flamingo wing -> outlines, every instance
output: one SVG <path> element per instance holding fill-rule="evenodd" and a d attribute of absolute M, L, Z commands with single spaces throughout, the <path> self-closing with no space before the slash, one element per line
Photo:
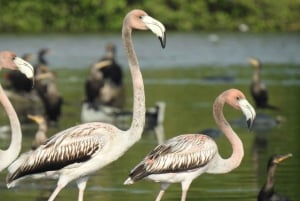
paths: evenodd
<path fill-rule="evenodd" d="M 9 174 L 7 178 L 7 182 L 9 183 L 21 177 L 32 174 L 40 173 L 48 171 L 55 171 L 65 167 L 72 164 L 84 162 L 90 159 L 97 152 L 101 151 L 108 139 L 107 135 L 99 133 L 97 129 L 99 129 L 99 124 L 93 123 L 95 124 L 90 123 L 83 126 L 81 125 L 70 128 L 59 133 L 53 136 L 35 150 L 31 152 L 24 157 L 20 157 L 20 161 L 16 160 L 11 166 L 9 170 Z"/>
<path fill-rule="evenodd" d="M 186 135 L 181 135 L 173 138 L 169 140 L 165 143 L 158 146 L 145 157 L 143 161 L 136 166 L 130 173 L 129 176 L 135 181 L 139 180 L 151 174 L 157 174 L 177 172 L 181 172 L 195 169 L 204 166 L 214 157 L 217 152 L 217 147 L 214 141 L 209 137 L 205 135 L 197 134 L 190 134 Z"/>

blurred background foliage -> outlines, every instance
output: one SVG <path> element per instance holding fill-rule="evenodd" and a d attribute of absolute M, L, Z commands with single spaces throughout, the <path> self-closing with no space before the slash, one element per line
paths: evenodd
<path fill-rule="evenodd" d="M 139 8 L 143 9 L 156 18 L 161 20 L 168 28 L 168 30 L 179 31 L 233 31 L 238 30 L 241 25 L 245 25 L 255 32 L 296 32 L 300 31 L 300 0 L 281 0 L 277 1 L 271 0 L 70 0 L 66 1 L 60 0 L 0 0 L 0 33 L 19 32 L 35 33 L 50 32 L 106 32 L 119 31 L 124 16 L 131 8 Z"/>

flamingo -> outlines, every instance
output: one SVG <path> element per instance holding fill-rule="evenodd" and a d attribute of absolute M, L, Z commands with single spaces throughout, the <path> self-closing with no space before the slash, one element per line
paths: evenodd
<path fill-rule="evenodd" d="M 125 17 L 123 22 L 122 35 L 123 43 L 127 54 L 129 66 L 131 72 L 133 85 L 133 95 L 134 99 L 133 106 L 133 116 L 131 125 L 128 130 L 121 130 L 111 124 L 96 122 L 81 124 L 67 129 L 60 132 L 48 139 L 49 140 L 29 154 L 25 154 L 9 166 L 9 173 L 7 177 L 7 187 L 10 188 L 16 185 L 18 181 L 27 176 L 33 175 L 41 173 L 55 175 L 59 177 L 56 187 L 47 201 L 53 201 L 60 191 L 71 181 L 76 180 L 79 190 L 78 201 L 82 201 L 84 192 L 89 175 L 116 160 L 121 156 L 141 138 L 145 122 L 145 99 L 143 79 L 139 66 L 137 57 L 133 45 L 131 34 L 133 29 L 142 30 L 151 30 L 160 40 L 163 49 L 166 43 L 165 34 L 165 28 L 163 24 L 157 20 L 151 17 L 144 10 L 131 10 Z"/>
<path fill-rule="evenodd" d="M 4 150 L 0 150 L 0 172 L 11 164 L 18 156 L 21 150 L 22 134 L 20 123 L 17 115 L 12 105 L 6 95 L 0 83 L 0 101 L 4 108 L 8 116 L 10 123 L 12 134 L 11 141 L 8 149 Z M 33 67 L 27 62 L 20 58 L 16 56 L 16 54 L 10 51 L 0 51 L 0 69 L 5 68 L 13 70 L 18 70 L 24 74 L 28 78 L 33 78 Z"/>
<path fill-rule="evenodd" d="M 182 190 L 181 201 L 185 201 L 189 187 L 193 180 L 200 175 L 204 173 L 216 174 L 227 173 L 238 167 L 240 164 L 244 155 L 243 143 L 238 136 L 233 130 L 225 118 L 222 111 L 225 102 L 234 108 L 242 111 L 246 117 L 248 127 L 251 127 L 255 117 L 255 111 L 247 100 L 242 92 L 236 89 L 229 89 L 220 94 L 216 99 L 213 106 L 213 115 L 217 125 L 231 143 L 233 151 L 231 156 L 227 159 L 223 159 L 218 152 L 218 148 L 214 140 L 209 136 L 202 134 L 188 134 L 180 135 L 170 139 L 163 144 L 159 145 L 155 148 L 136 166 L 130 171 L 129 176 L 124 183 L 126 185 L 132 184 L 137 181 L 145 178 L 157 182 L 161 183 L 161 188 L 159 193 L 156 198 L 156 201 L 160 201 L 165 191 L 171 183 L 181 183 Z"/>
<path fill-rule="evenodd" d="M 260 201 L 288 201 L 290 200 L 286 197 L 274 191 L 274 176 L 277 165 L 283 161 L 293 156 L 292 155 L 290 152 L 289 154 L 283 155 L 277 155 L 277 154 L 270 157 L 267 167 L 268 174 L 267 176 L 267 180 L 263 187 L 261 189 L 257 197 L 257 200 Z"/>

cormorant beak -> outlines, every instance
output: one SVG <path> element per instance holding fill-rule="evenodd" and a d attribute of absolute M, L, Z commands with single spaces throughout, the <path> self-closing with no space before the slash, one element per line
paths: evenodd
<path fill-rule="evenodd" d="M 15 57 L 13 61 L 17 67 L 20 72 L 24 74 L 27 78 L 33 78 L 34 74 L 34 69 L 31 64 L 24 60 L 18 57 Z"/>
<path fill-rule="evenodd" d="M 257 59 L 253 58 L 248 58 L 248 61 L 252 66 L 257 67 L 259 66 L 259 61 Z"/>
<path fill-rule="evenodd" d="M 238 103 L 244 115 L 245 115 L 248 128 L 251 129 L 253 125 L 254 120 L 256 115 L 256 113 L 252 105 L 245 99 L 241 99 L 237 101 L 239 102 Z"/>
<path fill-rule="evenodd" d="M 276 158 L 275 163 L 278 164 L 287 159 L 293 156 L 292 155 L 290 152 L 289 154 L 278 156 L 280 157 Z"/>
<path fill-rule="evenodd" d="M 157 20 L 147 15 L 142 17 L 142 21 L 145 23 L 146 27 L 152 31 L 159 39 L 163 48 L 165 48 L 166 44 L 166 37 L 165 28 L 163 24 Z"/>

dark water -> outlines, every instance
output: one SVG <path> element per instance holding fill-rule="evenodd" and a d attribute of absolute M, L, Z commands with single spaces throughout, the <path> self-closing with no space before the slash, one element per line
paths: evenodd
<path fill-rule="evenodd" d="M 167 33 L 167 48 L 163 51 L 157 51 L 160 45 L 158 39 L 156 44 L 151 33 L 136 32 L 134 35 L 134 42 L 139 55 L 140 64 L 144 67 L 158 67 L 162 66 L 167 67 L 181 66 L 216 65 L 226 66 L 236 64 L 247 64 L 246 58 L 251 57 L 258 57 L 265 63 L 289 63 L 300 64 L 300 55 L 299 50 L 300 38 L 299 34 L 278 34 L 274 33 L 264 34 L 242 33 Z M 105 44 L 109 42 L 115 43 L 118 49 L 118 61 L 125 66 L 127 65 L 122 46 L 121 38 L 121 34 L 68 35 L 45 34 L 41 35 L 30 35 L 26 36 L 20 35 L 0 35 L 1 50 L 7 49 L 14 50 L 20 55 L 27 53 L 36 54 L 40 48 L 49 48 L 52 50 L 51 54 L 47 57 L 52 67 L 57 67 L 80 68 L 88 66 L 99 59 L 103 54 Z"/>
<path fill-rule="evenodd" d="M 263 74 L 271 95 L 271 103 L 280 107 L 280 111 L 257 110 L 258 116 L 266 115 L 272 119 L 267 122 L 258 121 L 254 130 L 250 132 L 240 123 L 241 113 L 228 107 L 224 108 L 225 115 L 241 138 L 244 144 L 245 156 L 240 167 L 230 173 L 221 175 L 213 175 L 205 174 L 194 180 L 189 190 L 187 200 L 192 201 L 200 200 L 207 201 L 233 200 L 240 201 L 256 201 L 256 196 L 266 177 L 266 165 L 269 157 L 273 154 L 293 153 L 293 157 L 282 163 L 276 171 L 276 189 L 294 200 L 299 200 L 299 169 L 300 165 L 299 144 L 300 121 L 299 114 L 300 71 L 299 66 L 286 64 L 281 68 L 266 67 Z M 216 128 L 212 116 L 211 107 L 214 99 L 223 90 L 234 87 L 243 90 L 249 101 L 253 103 L 248 88 L 252 72 L 249 67 L 241 70 L 237 67 L 222 67 L 223 72 L 231 71 L 235 77 L 234 81 L 228 82 L 210 82 L 202 78 L 203 74 L 212 69 L 207 68 L 191 69 L 169 69 L 170 75 L 176 75 L 176 78 L 162 76 L 158 78 L 159 72 L 154 70 L 150 77 L 145 77 L 147 105 L 151 105 L 158 100 L 162 100 L 167 103 L 164 127 L 167 139 L 182 133 L 194 133 L 207 128 Z M 156 140 L 152 132 L 144 134 L 142 139 L 136 144 L 120 159 L 91 176 L 86 189 L 85 196 L 85 201 L 114 201 L 127 200 L 138 201 L 142 200 L 151 201 L 155 199 L 159 189 L 159 184 L 147 181 L 142 181 L 130 186 L 122 185 L 130 169 L 134 166 L 152 149 L 156 146 Z M 99 35 L 86 38 L 85 44 L 89 44 L 81 48 L 85 56 L 78 55 L 78 50 L 72 46 L 83 36 L 72 36 L 73 42 L 68 44 L 65 36 L 59 36 L 60 40 L 57 41 L 57 36 L 50 36 L 56 39 L 48 39 L 51 50 L 58 46 L 62 47 L 65 42 L 69 45 L 70 51 L 66 51 L 66 55 L 77 55 L 70 57 L 67 63 L 54 51 L 51 57 L 59 60 L 49 60 L 58 66 L 79 67 L 98 58 L 106 41 L 95 44 L 95 38 L 100 39 Z M 36 200 L 47 200 L 55 185 L 56 181 L 48 180 L 35 180 L 29 179 L 20 184 L 18 188 L 8 190 L 5 186 L 5 179 L 6 171 L 0 173 L 0 184 L 1 200 L 29 201 Z M 299 56 L 292 49 L 298 48 L 299 37 L 291 34 L 291 37 L 285 36 L 277 36 L 273 42 L 286 48 L 282 50 L 271 50 L 277 53 L 271 58 L 269 53 L 263 54 L 260 48 L 262 43 L 257 43 L 257 49 L 251 51 L 255 56 L 260 56 L 275 63 L 299 63 Z M 67 99 L 65 118 L 77 125 L 79 121 L 80 103 L 78 96 L 73 99 Z M 71 182 L 59 195 L 56 200 L 66 201 L 77 200 L 77 189 L 75 184 Z M 198 43 L 196 34 L 192 34 L 187 37 L 180 37 L 176 34 L 170 34 L 169 44 L 172 48 L 171 41 L 178 37 L 177 42 L 191 45 L 190 50 L 204 47 L 193 45 Z M 154 65 L 164 65 L 158 62 L 164 63 L 167 67 L 184 65 L 178 54 L 172 61 L 164 61 L 166 52 L 160 58 L 156 53 L 168 51 L 156 51 L 160 48 L 155 46 L 153 54 L 159 57 Z M 162 200 L 167 201 L 180 200 L 181 188 L 179 184 L 172 184 L 166 193 Z M 59 87 L 75 86 L 82 82 L 83 76 L 77 75 L 69 75 L 72 79 L 58 77 Z M 221 154 L 224 158 L 230 156 L 231 148 L 226 138 L 222 135 L 216 139 Z M 24 129 L 23 150 L 29 150 L 36 127 Z M 30 47 L 22 35 L 23 43 L 17 45 L 27 48 L 19 52 L 34 52 L 43 45 L 45 39 L 40 39 Z M 243 63 L 245 57 L 249 54 L 248 49 L 244 47 L 244 51 L 236 51 L 242 58 L 231 56 L 234 61 L 224 59 L 230 64 L 235 63 Z M 240 35 L 244 40 L 241 44 L 248 44 L 250 48 L 256 40 L 250 36 Z M 217 46 L 229 40 L 226 34 L 220 38 L 220 42 L 215 44 L 207 41 L 212 47 Z M 138 56 L 146 64 L 151 56 L 144 57 L 147 53 L 141 51 Z M 197 56 L 190 65 L 206 60 L 205 56 Z M 10 140 L 6 138 L 0 138 L 1 148 L 6 147 Z M 284 120 L 278 126 L 272 123 L 277 116 L 281 116 Z M 271 34 L 260 40 L 264 44 L 271 44 L 268 38 L 274 36 Z M 294 54 L 283 56 L 276 51 L 286 52 L 288 50 Z M 148 41 L 148 35 L 140 35 L 137 40 L 144 40 Z M 90 51 L 89 47 L 95 51 L 92 55 L 87 54 L 83 49 Z M 219 64 L 219 58 L 215 58 L 212 62 L 206 62 Z M 111 40 L 116 38 L 107 35 L 103 38 Z M 35 37 L 30 36 L 28 40 L 36 41 Z M 81 93 L 82 86 L 78 86 L 78 93 Z M 189 61 L 183 56 L 183 61 Z M 129 98 L 129 107 L 131 107 L 130 97 Z M 194 37 L 194 44 L 190 37 Z M 186 76 L 192 74 L 193 78 Z M 118 54 L 122 57 L 122 51 Z M 190 55 L 186 51 L 185 56 Z M 130 85 L 127 92 L 130 93 Z M 65 125 L 61 125 L 62 130 Z M 232 48 L 229 44 L 228 49 Z M 230 37 L 232 41 L 234 37 Z"/>

